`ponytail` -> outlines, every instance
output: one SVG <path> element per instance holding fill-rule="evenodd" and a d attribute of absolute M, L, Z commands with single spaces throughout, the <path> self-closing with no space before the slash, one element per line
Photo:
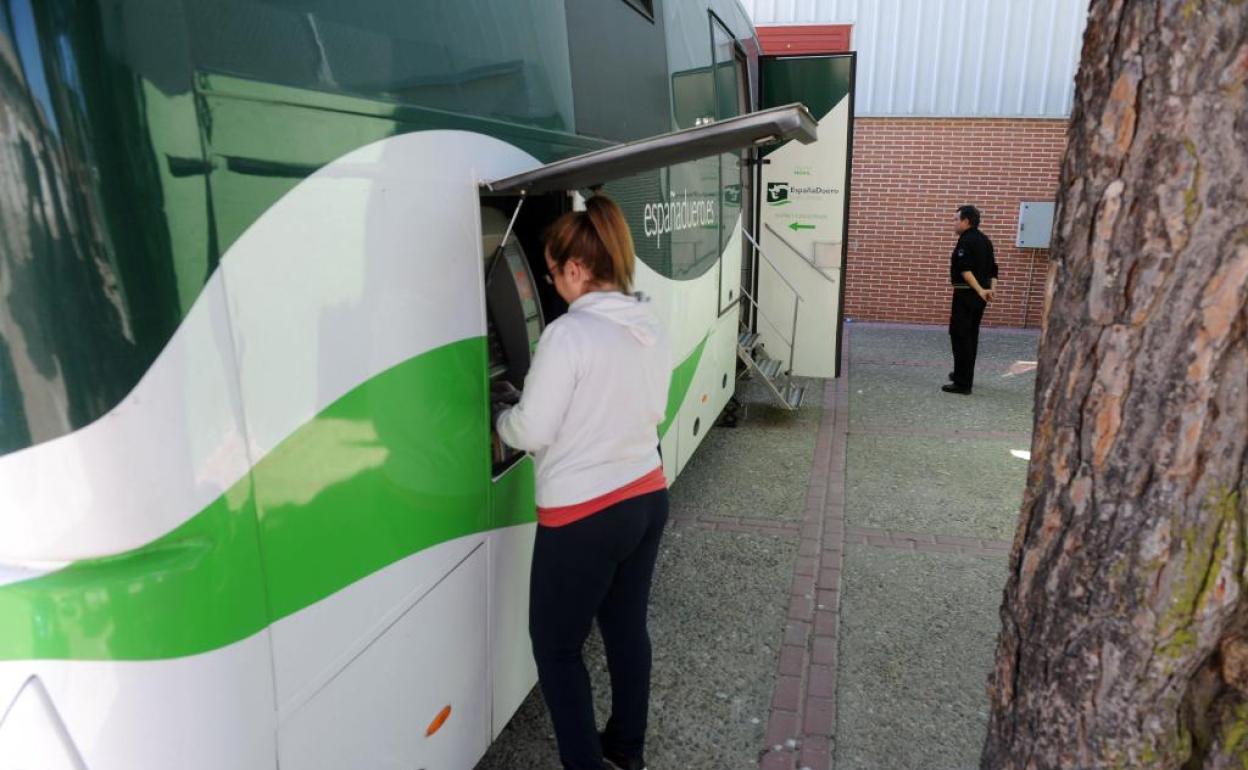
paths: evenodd
<path fill-rule="evenodd" d="M 596 282 L 617 285 L 623 293 L 631 293 L 635 265 L 634 244 L 625 219 L 618 205 L 605 195 L 595 195 L 588 200 L 585 212 L 569 212 L 554 222 L 547 231 L 545 240 L 551 258 L 561 269 L 569 259 L 576 258 L 590 273 Z"/>
<path fill-rule="evenodd" d="M 634 245 L 625 219 L 618 205 L 607 196 L 595 195 L 587 202 L 586 215 L 607 252 L 613 283 L 619 285 L 624 293 L 630 293 L 635 265 Z"/>

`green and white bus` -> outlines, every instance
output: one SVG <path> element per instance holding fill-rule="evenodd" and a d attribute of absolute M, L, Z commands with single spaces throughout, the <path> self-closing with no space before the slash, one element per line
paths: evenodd
<path fill-rule="evenodd" d="M 758 146 L 788 138 L 813 139 L 815 124 L 802 106 L 758 110 L 758 43 L 748 18 L 733 0 L 0 0 L 0 770 L 472 768 L 536 682 L 527 636 L 527 582 L 535 523 L 533 464 L 492 437 L 488 391 L 492 378 L 521 383 L 542 326 L 564 310 L 542 275 L 541 229 L 597 186 L 617 199 L 631 224 L 639 258 L 637 284 L 667 323 L 677 364 L 661 440 L 666 475 L 675 479 L 734 392 L 744 244 Z"/>

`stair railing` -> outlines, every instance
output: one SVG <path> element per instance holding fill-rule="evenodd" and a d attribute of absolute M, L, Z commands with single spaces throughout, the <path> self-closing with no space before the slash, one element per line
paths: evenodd
<path fill-rule="evenodd" d="M 795 347 L 799 308 L 804 300 L 797 288 L 789 281 L 770 258 L 766 254 L 756 240 L 746 229 L 742 228 L 742 233 L 748 240 L 762 259 L 776 274 L 794 295 L 791 335 L 788 339 L 766 315 L 756 299 L 750 295 L 743 286 L 740 291 L 750 302 L 759 316 L 764 318 L 782 340 L 786 342 L 790 349 L 787 372 L 792 373 L 795 357 Z"/>
<path fill-rule="evenodd" d="M 764 313 L 755 299 L 746 289 L 742 288 L 741 295 L 753 306 L 760 316 L 775 332 L 778 337 L 787 345 L 792 349 L 794 345 L 794 340 L 786 336 L 774 322 Z M 790 360 L 790 369 L 791 367 L 791 358 Z"/>

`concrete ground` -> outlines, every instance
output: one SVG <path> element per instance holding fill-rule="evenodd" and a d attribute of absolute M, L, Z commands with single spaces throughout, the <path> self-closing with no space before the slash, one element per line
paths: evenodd
<path fill-rule="evenodd" d="M 737 428 L 715 427 L 672 490 L 673 519 L 660 553 L 650 614 L 655 656 L 648 760 L 650 768 L 809 770 L 836 769 L 941 770 L 977 767 L 986 716 L 985 679 L 991 664 L 1008 551 L 1025 479 L 1037 339 L 1035 333 L 983 330 L 974 396 L 956 396 L 938 391 L 950 367 L 947 334 L 936 328 L 849 324 L 845 378 L 811 382 L 806 404 L 794 415 L 772 408 L 757 383 L 743 383 L 738 393 L 747 406 Z M 476 770 L 558 769 L 557 749 L 540 694 L 535 689 Z M 609 695 L 601 647 L 595 633 L 585 652 L 603 722 Z"/>

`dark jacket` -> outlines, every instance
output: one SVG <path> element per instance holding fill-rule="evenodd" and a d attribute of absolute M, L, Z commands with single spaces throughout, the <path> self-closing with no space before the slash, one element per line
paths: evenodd
<path fill-rule="evenodd" d="M 981 287 L 987 290 L 990 286 L 991 279 L 998 277 L 998 271 L 993 244 L 978 228 L 971 228 L 960 235 L 958 242 L 951 255 L 951 283 L 956 286 L 967 286 L 961 274 L 966 271 L 972 272 Z"/>

